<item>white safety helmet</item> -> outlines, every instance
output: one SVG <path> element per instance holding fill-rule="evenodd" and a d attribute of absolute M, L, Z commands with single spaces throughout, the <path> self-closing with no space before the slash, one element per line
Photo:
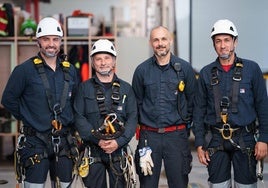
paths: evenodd
<path fill-rule="evenodd" d="M 45 17 L 47 18 L 43 18 L 39 23 L 37 27 L 36 34 L 36 38 L 43 37 L 41 36 L 53 35 L 61 37 L 63 36 L 63 32 L 61 26 L 57 20 L 55 18 L 51 17 Z"/>
<path fill-rule="evenodd" d="M 94 54 L 103 52 L 105 53 L 109 53 L 114 56 L 116 57 L 116 53 L 115 48 L 112 42 L 106 39 L 100 39 L 94 43 L 91 50 L 90 54 L 91 58 Z"/>
<path fill-rule="evenodd" d="M 218 20 L 214 25 L 211 32 L 211 38 L 218 34 L 228 34 L 234 37 L 237 37 L 238 35 L 235 25 L 229 20 L 225 19 L 221 20 Z"/>

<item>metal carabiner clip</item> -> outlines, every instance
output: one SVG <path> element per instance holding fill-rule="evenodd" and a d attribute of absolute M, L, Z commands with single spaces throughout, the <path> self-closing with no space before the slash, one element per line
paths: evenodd
<path fill-rule="evenodd" d="M 20 134 L 22 135 L 19 135 L 17 142 L 17 149 L 22 149 L 24 146 L 25 141 L 26 143 L 26 136 L 24 134 Z"/>
<path fill-rule="evenodd" d="M 108 114 L 104 121 L 104 125 L 105 125 L 107 129 L 106 131 L 107 133 L 110 132 L 113 134 L 116 132 L 115 127 L 114 129 L 113 122 L 117 119 L 117 115 L 115 113 L 111 113 L 109 114 Z"/>
<path fill-rule="evenodd" d="M 109 113 L 105 119 L 106 120 L 108 120 L 109 119 L 112 124 L 117 118 L 117 117 L 116 113 L 110 113 L 110 115 Z M 110 119 L 111 117 L 111 121 Z"/>
<path fill-rule="evenodd" d="M 58 153 L 59 151 L 59 146 L 61 142 L 61 140 L 60 136 L 54 137 L 53 135 L 52 137 L 52 143 L 54 147 L 55 148 L 53 148 L 55 153 Z"/>

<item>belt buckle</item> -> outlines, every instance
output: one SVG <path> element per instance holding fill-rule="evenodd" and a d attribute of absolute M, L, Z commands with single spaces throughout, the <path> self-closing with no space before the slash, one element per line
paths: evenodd
<path fill-rule="evenodd" d="M 224 140 L 230 140 L 232 137 L 233 132 L 234 132 L 240 128 L 231 128 L 231 125 L 227 123 L 226 123 L 224 124 L 223 124 L 222 128 L 216 128 L 221 134 Z"/>
<path fill-rule="evenodd" d="M 165 128 L 158 128 L 158 131 L 157 132 L 162 134 L 165 133 Z"/>
<path fill-rule="evenodd" d="M 226 124 L 228 123 L 224 124 L 221 131 L 222 137 L 226 140 L 233 138 L 232 137 L 233 130 L 231 128 L 230 124 Z"/>

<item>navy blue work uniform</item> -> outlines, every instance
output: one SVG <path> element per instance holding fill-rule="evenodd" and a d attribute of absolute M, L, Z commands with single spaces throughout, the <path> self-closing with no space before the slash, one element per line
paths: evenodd
<path fill-rule="evenodd" d="M 58 118 L 62 124 L 62 129 L 58 132 L 59 160 L 55 166 L 55 157 L 54 146 L 52 142 L 52 121 L 54 118 L 54 113 L 49 104 L 44 84 L 33 61 L 36 58 L 31 58 L 19 65 L 15 67 L 9 79 L 3 94 L 2 101 L 1 101 L 4 106 L 16 119 L 21 121 L 23 125 L 22 133 L 19 137 L 19 145 L 18 152 L 21 158 L 21 161 L 25 170 L 25 181 L 38 184 L 46 182 L 48 170 L 50 170 L 51 179 L 55 181 L 56 174 L 62 182 L 71 182 L 73 163 L 70 154 L 70 139 L 68 142 L 67 138 L 74 122 L 72 106 L 73 96 L 78 83 L 75 69 L 72 65 L 70 66 L 68 75 L 69 75 L 67 92 L 63 92 L 66 80 L 65 77 L 60 59 L 57 59 L 56 71 L 52 70 L 39 55 L 40 60 L 44 65 L 44 70 L 50 87 L 50 91 L 55 103 L 59 103 L 63 97 L 66 99 Z"/>
<path fill-rule="evenodd" d="M 95 74 L 92 78 L 80 84 L 76 95 L 74 104 L 75 114 L 75 123 L 78 131 L 85 145 L 89 146 L 91 151 L 91 157 L 94 159 L 92 164 L 90 164 L 88 176 L 83 179 L 86 187 L 92 187 L 107 188 L 106 174 L 106 170 L 109 175 L 109 186 L 112 188 L 116 187 L 121 188 L 125 187 L 125 182 L 121 167 L 122 165 L 122 150 L 126 149 L 127 145 L 134 135 L 137 124 L 137 106 L 135 96 L 132 88 L 130 84 L 120 79 L 115 74 L 112 83 L 101 83 Z M 105 153 L 98 144 L 101 138 L 98 138 L 92 134 L 92 130 L 98 130 L 104 123 L 105 116 L 103 112 L 108 113 L 106 114 L 115 113 L 117 117 L 116 120 L 122 123 L 125 128 L 117 131 L 122 131 L 115 139 L 118 145 L 118 149 L 110 154 Z M 119 86 L 119 90 L 115 93 L 112 85 L 116 82 Z M 99 100 L 100 98 L 104 99 L 103 103 L 99 104 Z M 115 102 L 112 98 L 114 97 L 119 99 Z M 100 92 L 102 97 L 99 96 Z"/>
<path fill-rule="evenodd" d="M 189 146 L 186 124 L 191 121 L 193 106 L 194 92 L 196 85 L 195 73 L 189 63 L 171 54 L 170 62 L 164 66 L 159 65 L 155 56 L 153 56 L 142 63 L 137 67 L 134 73 L 132 84 L 136 97 L 138 105 L 138 122 L 140 126 L 140 135 L 135 157 L 137 170 L 138 174 L 139 174 L 140 186 L 146 188 L 148 187 L 157 188 L 158 186 L 162 163 L 163 159 L 169 187 L 187 188 L 188 182 L 188 175 L 191 170 L 192 155 Z M 153 170 L 153 174 L 149 176 L 144 176 L 139 166 L 139 157 L 138 150 L 148 145 L 153 150 L 151 155 L 154 165 Z M 185 86 L 182 98 L 178 99 L 179 92 L 178 90 L 179 80 L 184 80 Z M 184 111 L 184 119 L 180 112 L 186 105 L 188 110 Z M 178 64 L 179 70 L 176 67 Z M 178 102 L 180 99 L 180 105 Z M 188 120 L 185 119 L 186 116 Z"/>
<path fill-rule="evenodd" d="M 201 146 L 210 153 L 210 159 L 208 167 L 209 177 L 209 181 L 214 184 L 224 182 L 231 179 L 231 162 L 234 170 L 234 181 L 243 184 L 253 184 L 257 182 L 256 171 L 256 162 L 254 155 L 254 147 L 256 143 L 254 135 L 256 127 L 255 123 L 258 119 L 258 126 L 259 134 L 258 141 L 268 143 L 268 101 L 266 88 L 262 73 L 257 63 L 249 60 L 236 57 L 235 62 L 228 72 L 224 71 L 218 59 L 205 67 L 201 70 L 198 83 L 198 93 L 196 96 L 196 107 L 194 111 L 194 123 L 195 147 Z M 219 95 L 229 98 L 229 104 L 226 108 L 228 116 L 228 123 L 232 129 L 235 129 L 231 137 L 225 138 L 219 131 L 222 127 L 224 123 L 217 121 L 217 115 L 215 105 L 215 91 L 213 91 L 212 73 L 212 69 L 216 70 L 218 79 Z M 239 82 L 238 91 L 238 100 L 233 103 L 233 94 L 234 90 L 233 85 L 235 81 L 233 80 L 237 61 L 242 63 L 243 67 L 241 72 L 242 78 Z M 233 106 L 236 106 L 237 111 L 233 111 Z M 223 103 L 221 98 L 218 103 Z"/>

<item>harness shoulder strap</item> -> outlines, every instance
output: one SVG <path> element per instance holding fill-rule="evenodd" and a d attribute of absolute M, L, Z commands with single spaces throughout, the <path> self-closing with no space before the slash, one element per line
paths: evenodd
<path fill-rule="evenodd" d="M 64 76 L 64 86 L 61 99 L 61 103 L 60 103 L 62 108 L 64 108 L 67 100 L 68 94 L 69 85 L 70 77 L 70 63 L 67 61 L 63 61 L 61 64 L 63 70 Z"/>
<path fill-rule="evenodd" d="M 239 91 L 239 83 L 242 79 L 242 74 L 243 64 L 241 60 L 242 59 L 237 58 L 235 65 L 234 74 L 233 72 L 233 77 L 232 94 L 232 113 L 237 113 L 238 111 L 237 107 Z"/>
<path fill-rule="evenodd" d="M 121 99 L 119 91 L 120 89 L 120 83 L 118 79 L 117 79 L 113 82 L 112 87 L 112 93 L 111 98 L 113 102 L 112 107 L 112 109 L 110 110 L 114 111 L 116 110 L 118 106 Z"/>
<path fill-rule="evenodd" d="M 43 60 L 39 57 L 37 56 L 32 58 L 33 60 L 33 62 L 41 78 L 44 85 L 48 101 L 50 109 L 53 111 L 53 110 L 55 103 L 50 87 L 48 79 L 46 74 L 44 65 Z M 65 106 L 68 94 L 69 83 L 70 79 L 70 63 L 66 61 L 63 61 L 61 64 L 62 69 L 64 73 L 64 86 L 60 103 L 61 108 L 64 108 Z"/>
<path fill-rule="evenodd" d="M 33 60 L 33 62 L 41 78 L 44 85 L 46 94 L 48 101 L 49 106 L 51 110 L 53 110 L 54 102 L 53 96 L 52 96 L 49 83 L 46 75 L 44 65 L 42 59 L 41 59 L 38 57 L 34 57 Z"/>
<path fill-rule="evenodd" d="M 213 89 L 214 101 L 216 116 L 216 122 L 221 122 L 221 118 L 220 113 L 221 113 L 220 106 L 221 92 L 220 94 L 219 84 L 218 71 L 217 67 L 213 67 L 211 71 L 211 85 Z"/>
<path fill-rule="evenodd" d="M 105 105 L 105 96 L 103 91 L 100 85 L 95 82 L 94 81 L 95 92 L 96 98 L 100 112 L 101 115 L 103 116 L 107 114 L 107 111 Z"/>

